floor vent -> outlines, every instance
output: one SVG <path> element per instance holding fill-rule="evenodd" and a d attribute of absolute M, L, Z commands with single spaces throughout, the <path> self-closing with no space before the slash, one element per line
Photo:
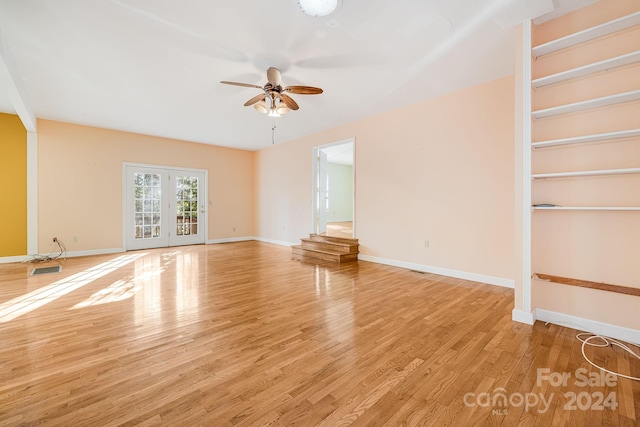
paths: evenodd
<path fill-rule="evenodd" d="M 61 272 L 61 266 L 54 266 L 50 267 L 44 267 L 36 268 L 31 272 L 31 276 L 36 275 L 52 273 L 56 273 Z"/>

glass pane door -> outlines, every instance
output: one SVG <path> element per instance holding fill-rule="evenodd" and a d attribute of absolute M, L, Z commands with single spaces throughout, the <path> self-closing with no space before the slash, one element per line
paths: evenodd
<path fill-rule="evenodd" d="M 134 234 L 136 239 L 152 239 L 160 237 L 162 228 L 161 223 L 162 214 L 161 209 L 161 175 L 157 173 L 148 173 L 136 172 L 134 175 L 135 209 L 134 213 L 135 219 L 135 227 Z"/>
<path fill-rule="evenodd" d="M 174 231 L 170 237 L 170 246 L 204 243 L 204 231 L 199 222 L 200 215 L 204 214 L 205 208 L 204 201 L 201 196 L 204 183 L 204 173 L 193 171 L 176 171 L 172 174 L 171 185 L 171 194 L 175 194 L 174 209 L 172 217 L 175 221 L 172 227 Z"/>
<path fill-rule="evenodd" d="M 148 167 L 127 166 L 125 174 L 126 184 L 125 223 L 125 244 L 127 250 L 205 243 L 205 216 L 206 184 L 204 171 L 179 170 L 175 169 Z"/>

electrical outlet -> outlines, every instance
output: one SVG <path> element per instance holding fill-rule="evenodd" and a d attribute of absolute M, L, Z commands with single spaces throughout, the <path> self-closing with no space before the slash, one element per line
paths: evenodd
<path fill-rule="evenodd" d="M 429 240 L 425 240 L 424 242 L 424 246 L 425 248 L 429 248 Z"/>

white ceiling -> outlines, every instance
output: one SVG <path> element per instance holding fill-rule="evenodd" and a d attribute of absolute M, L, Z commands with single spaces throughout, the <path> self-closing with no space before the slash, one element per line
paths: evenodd
<path fill-rule="evenodd" d="M 283 142 L 513 73 L 513 23 L 575 7 L 590 0 L 343 0 L 338 12 L 323 18 L 306 17 L 298 8 L 296 0 L 238 0 L 0 0 L 0 61 L 9 65 L 9 81 L 0 74 L 0 112 L 14 113 L 19 109 L 7 86 L 19 87 L 23 103 L 36 117 L 252 150 L 272 145 L 272 127 L 275 123 L 275 143 Z M 242 105 L 260 90 L 219 84 L 220 79 L 264 85 L 268 66 L 281 68 L 283 85 L 308 85 L 324 88 L 322 95 L 292 95 L 301 108 L 275 120 Z"/>

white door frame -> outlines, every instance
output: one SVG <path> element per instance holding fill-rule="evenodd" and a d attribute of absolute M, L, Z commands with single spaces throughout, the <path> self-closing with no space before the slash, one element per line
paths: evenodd
<path fill-rule="evenodd" d="M 199 214 L 199 228 L 201 225 L 204 235 L 204 242 L 206 245 L 208 238 L 208 208 L 209 204 L 208 197 L 208 170 L 184 167 L 158 165 L 138 163 L 128 162 L 123 162 L 122 171 L 122 236 L 123 248 L 127 251 L 127 234 L 128 230 L 127 223 L 128 208 L 127 179 L 127 172 L 128 168 L 144 168 L 159 169 L 175 171 L 191 171 L 205 174 L 202 189 L 202 204 L 204 207 L 204 213 Z"/>
<path fill-rule="evenodd" d="M 352 167 L 352 231 L 352 237 L 356 239 L 356 160 L 356 150 L 355 137 L 351 137 L 346 139 L 313 147 L 312 152 L 312 196 L 312 200 L 311 219 L 313 232 L 316 233 L 317 218 L 316 193 L 318 186 L 317 177 L 319 176 L 318 165 L 318 151 L 329 147 L 351 143 L 353 152 L 354 161 Z"/>

